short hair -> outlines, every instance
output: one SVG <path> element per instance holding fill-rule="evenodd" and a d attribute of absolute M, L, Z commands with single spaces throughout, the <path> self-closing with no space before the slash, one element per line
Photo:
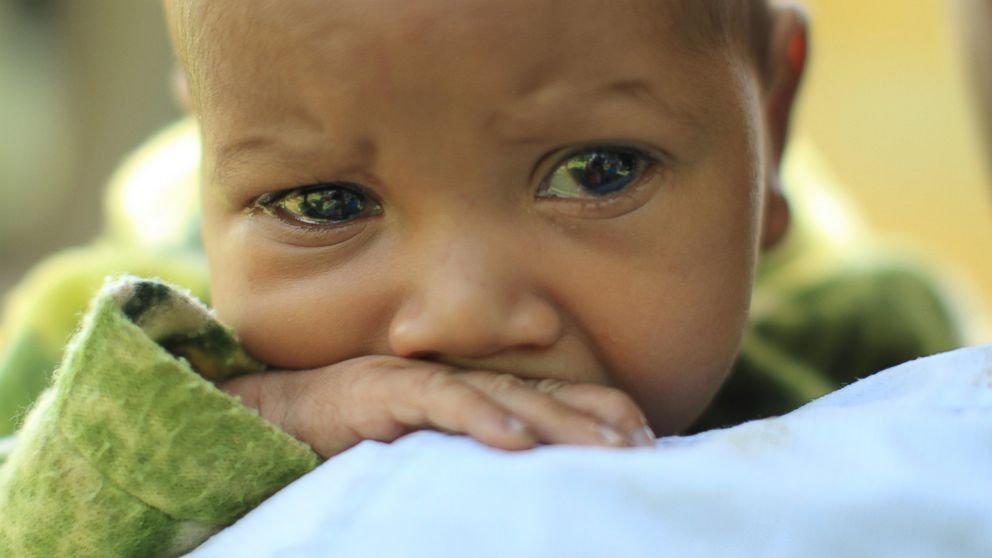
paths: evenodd
<path fill-rule="evenodd" d="M 736 47 L 751 58 L 760 76 L 765 77 L 768 71 L 772 24 L 772 12 L 769 0 L 676 0 L 676 13 L 680 23 L 679 27 L 686 33 L 687 40 L 692 44 L 702 47 Z"/>

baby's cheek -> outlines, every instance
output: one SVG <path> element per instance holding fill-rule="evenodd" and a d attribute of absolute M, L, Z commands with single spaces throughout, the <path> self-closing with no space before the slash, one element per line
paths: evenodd
<path fill-rule="evenodd" d="M 233 326 L 238 332 L 246 348 L 252 355 L 273 367 L 291 369 L 308 369 L 332 364 L 363 355 L 383 352 L 379 347 L 380 332 L 383 328 L 374 307 L 367 298 L 359 296 L 338 296 L 324 285 L 306 281 L 286 281 L 263 292 L 256 292 L 252 301 L 241 309 Z"/>
<path fill-rule="evenodd" d="M 387 298 L 379 283 L 366 277 L 353 277 L 345 271 L 348 267 L 323 266 L 323 273 L 315 273 L 283 258 L 269 257 L 262 251 L 256 251 L 253 257 L 230 263 L 227 268 L 215 271 L 213 300 L 221 319 L 235 329 L 249 353 L 272 367 L 291 369 L 309 369 L 331 364 L 359 356 L 383 353 L 382 341 L 387 322 L 383 312 Z"/>
<path fill-rule="evenodd" d="M 738 265 L 719 273 L 681 273 L 670 275 L 670 279 L 627 283 L 633 289 L 637 289 L 636 304 L 614 319 L 613 333 L 602 332 L 599 338 L 608 340 L 602 345 L 611 358 L 615 382 L 638 401 L 657 433 L 672 434 L 684 428 L 703 410 L 724 380 L 735 357 L 746 320 L 749 291 L 748 273 Z"/>
<path fill-rule="evenodd" d="M 619 368 L 627 373 L 616 379 L 618 385 L 634 397 L 659 435 L 678 433 L 702 412 L 725 379 L 733 360 L 739 341 L 739 327 L 736 319 L 716 323 L 714 327 L 700 327 L 696 324 L 687 322 L 666 324 L 653 331 L 642 330 L 639 340 L 631 338 L 626 344 L 629 350 L 623 355 L 618 355 Z"/>

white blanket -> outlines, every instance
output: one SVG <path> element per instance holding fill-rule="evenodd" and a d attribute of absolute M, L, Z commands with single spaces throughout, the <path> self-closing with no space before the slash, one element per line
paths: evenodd
<path fill-rule="evenodd" d="M 992 557 L 992 347 L 988 345 L 917 360 L 874 375 L 783 416 L 693 436 L 660 439 L 658 449 L 609 450 L 551 446 L 519 453 L 492 450 L 465 438 L 425 432 L 408 436 L 390 445 L 367 441 L 318 467 L 192 553 L 196 557 L 311 556 L 360 557 L 632 557 L 636 556 L 840 558 L 847 557 Z"/>

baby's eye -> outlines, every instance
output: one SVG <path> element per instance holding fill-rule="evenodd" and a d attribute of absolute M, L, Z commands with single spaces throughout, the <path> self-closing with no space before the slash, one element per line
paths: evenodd
<path fill-rule="evenodd" d="M 538 197 L 555 198 L 589 198 L 604 197 L 620 191 L 637 182 L 641 175 L 653 162 L 652 158 L 634 149 L 619 147 L 597 147 L 570 156 L 555 168 L 538 193 Z"/>
<path fill-rule="evenodd" d="M 356 219 L 382 214 L 382 206 L 359 186 L 347 183 L 325 183 L 299 188 L 276 194 L 267 199 L 263 197 L 258 200 L 258 205 L 284 219 L 310 225 L 330 225 L 347 223 Z"/>

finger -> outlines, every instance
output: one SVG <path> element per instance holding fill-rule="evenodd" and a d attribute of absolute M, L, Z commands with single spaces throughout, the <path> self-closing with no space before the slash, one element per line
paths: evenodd
<path fill-rule="evenodd" d="M 618 447 L 631 445 L 632 441 L 610 425 L 541 391 L 513 375 L 471 371 L 457 374 L 458 379 L 485 393 L 524 421 L 542 442 L 556 444 L 591 445 Z"/>
<path fill-rule="evenodd" d="M 575 384 L 554 380 L 540 380 L 532 382 L 535 388 L 572 407 L 591 415 L 612 426 L 619 432 L 627 437 L 637 446 L 655 447 L 655 436 L 641 410 L 634 400 L 625 393 L 617 389 L 605 386 L 592 384 Z"/>
<path fill-rule="evenodd" d="M 410 428 L 433 428 L 449 432 L 466 434 L 490 446 L 502 449 L 515 450 L 531 448 L 538 442 L 537 437 L 522 419 L 496 400 L 473 386 L 462 381 L 449 369 L 441 367 L 410 369 L 404 373 L 387 375 L 381 379 L 387 392 L 383 399 L 391 419 Z"/>
<path fill-rule="evenodd" d="M 261 417 L 305 443 L 326 459 L 353 446 L 365 438 L 388 442 L 414 430 L 432 428 L 469 435 L 490 446 L 510 450 L 534 447 L 537 441 L 524 422 L 476 389 L 451 378 L 450 370 L 437 365 L 428 367 L 398 359 L 367 357 L 315 370 L 267 373 L 239 378 L 220 384 L 221 389 L 241 398 L 243 404 L 258 411 Z"/>

